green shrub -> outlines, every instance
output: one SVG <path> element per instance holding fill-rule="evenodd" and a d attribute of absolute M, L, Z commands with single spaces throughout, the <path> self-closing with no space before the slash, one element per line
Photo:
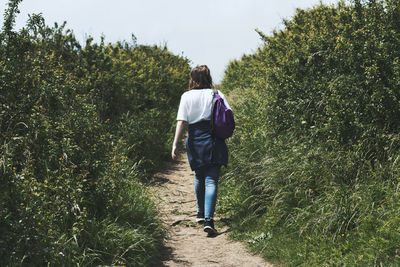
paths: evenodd
<path fill-rule="evenodd" d="M 158 260 L 160 247 L 164 233 L 154 205 L 150 199 L 142 182 L 148 179 L 168 154 L 171 129 L 180 95 L 186 90 L 189 67 L 187 59 L 171 54 L 165 47 L 141 46 L 124 42 L 115 44 L 95 43 L 89 38 L 83 48 L 76 40 L 72 32 L 65 29 L 65 24 L 48 27 L 41 15 L 31 15 L 26 27 L 17 32 L 13 31 L 13 23 L 18 10 L 19 1 L 9 1 L 3 28 L 0 34 L 0 183 L 0 262 L 4 265 L 40 266 L 45 265 L 69 266 L 74 265 L 115 265 L 150 266 Z"/>
<path fill-rule="evenodd" d="M 235 188 L 232 201 L 224 201 L 221 211 L 233 216 L 238 238 L 247 240 L 250 246 L 263 253 L 266 257 L 291 265 L 395 265 L 399 263 L 399 232 L 396 223 L 398 215 L 397 199 L 398 177 L 400 96 L 398 92 L 400 47 L 399 17 L 400 1 L 353 1 L 339 3 L 335 6 L 320 5 L 310 10 L 298 10 L 293 18 L 284 22 L 285 28 L 268 36 L 260 34 L 265 43 L 256 53 L 232 62 L 227 69 L 221 86 L 223 91 L 230 91 L 237 122 L 237 129 L 230 143 L 231 169 L 226 176 L 227 189 L 221 189 L 230 195 L 229 188 Z M 222 199 L 230 197 L 223 194 Z M 235 203 L 232 207 L 228 202 Z"/>

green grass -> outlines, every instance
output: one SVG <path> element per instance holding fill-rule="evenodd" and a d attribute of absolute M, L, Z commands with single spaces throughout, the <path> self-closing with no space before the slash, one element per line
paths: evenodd
<path fill-rule="evenodd" d="M 400 107 L 399 82 L 400 34 L 398 24 L 400 1 L 379 1 L 367 0 L 363 1 L 342 1 L 334 6 L 319 5 L 309 10 L 298 10 L 292 18 L 284 21 L 284 28 L 268 36 L 259 32 L 264 44 L 254 53 L 230 62 L 221 85 L 222 92 L 229 92 L 230 103 L 235 113 L 236 128 L 233 138 L 228 141 L 230 152 L 230 167 L 221 179 L 219 210 L 221 216 L 231 218 L 233 237 L 243 241 L 266 258 L 287 266 L 400 266 L 399 250 L 400 244 L 399 214 L 400 160 Z"/>

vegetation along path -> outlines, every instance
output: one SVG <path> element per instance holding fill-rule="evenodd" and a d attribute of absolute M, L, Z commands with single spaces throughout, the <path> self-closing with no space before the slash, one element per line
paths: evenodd
<path fill-rule="evenodd" d="M 216 217 L 216 227 L 220 234 L 213 238 L 207 237 L 202 226 L 196 223 L 196 202 L 194 192 L 194 176 L 187 162 L 186 155 L 182 155 L 180 159 L 175 163 L 169 163 L 164 171 L 155 175 L 155 179 L 156 183 L 153 190 L 156 199 L 159 203 L 163 220 L 169 230 L 165 243 L 165 249 L 163 253 L 163 266 L 272 266 L 261 258 L 250 254 L 241 243 L 228 240 L 227 235 L 229 228 Z"/>

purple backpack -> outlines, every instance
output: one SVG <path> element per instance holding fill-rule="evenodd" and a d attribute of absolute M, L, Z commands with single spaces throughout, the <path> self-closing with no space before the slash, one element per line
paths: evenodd
<path fill-rule="evenodd" d="M 224 139 L 231 137 L 235 128 L 235 123 L 233 114 L 232 110 L 228 109 L 225 105 L 223 100 L 219 94 L 218 95 L 218 90 L 213 90 L 214 96 L 213 94 L 212 113 L 212 117 L 211 121 L 212 129 L 213 134 L 218 137 Z"/>

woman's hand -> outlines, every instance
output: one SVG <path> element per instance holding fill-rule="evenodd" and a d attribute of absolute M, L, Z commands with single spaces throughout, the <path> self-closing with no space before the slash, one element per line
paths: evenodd
<path fill-rule="evenodd" d="M 177 146 L 173 146 L 171 154 L 171 156 L 173 160 L 177 160 L 178 158 L 178 151 Z"/>
<path fill-rule="evenodd" d="M 171 156 L 173 160 L 177 160 L 178 158 L 178 143 L 180 139 L 181 141 L 181 137 L 183 133 L 184 129 L 187 124 L 187 122 L 185 121 L 181 121 L 181 120 L 177 122 L 176 130 L 174 139 L 172 149 Z"/>

